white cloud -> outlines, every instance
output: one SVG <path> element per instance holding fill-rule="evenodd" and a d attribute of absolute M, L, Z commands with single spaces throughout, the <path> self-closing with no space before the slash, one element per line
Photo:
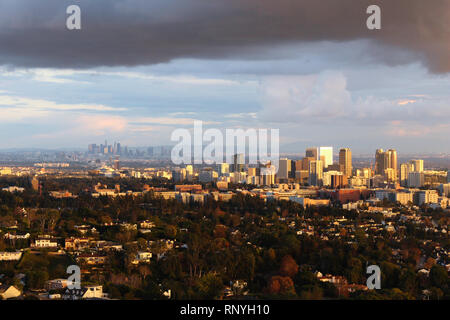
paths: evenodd
<path fill-rule="evenodd" d="M 348 107 L 352 103 L 350 92 L 346 89 L 347 84 L 346 79 L 341 73 L 327 73 L 304 76 L 280 76 L 268 77 L 264 79 L 262 87 L 263 91 L 263 110 L 259 115 L 261 119 L 268 121 L 281 122 L 296 122 L 307 121 L 313 119 L 322 120 L 344 116 Z"/>
<path fill-rule="evenodd" d="M 124 111 L 128 109 L 124 108 L 116 108 L 100 104 L 60 104 L 52 101 L 41 99 L 36 99 L 0 94 L 0 114 L 4 120 L 10 119 L 12 118 L 7 118 L 14 112 L 21 113 L 18 118 L 24 118 L 37 116 L 41 115 L 42 116 L 46 115 L 45 111 L 73 111 L 77 110 L 90 111 Z M 1 108 L 5 106 L 9 108 Z"/>
<path fill-rule="evenodd" d="M 39 68 L 27 69 L 19 68 L 11 70 L 6 68 L 0 68 L 0 75 L 7 77 L 27 77 L 35 81 L 59 84 L 88 84 L 91 82 L 72 78 L 76 76 L 93 76 L 116 77 L 131 79 L 135 79 L 154 82 L 163 82 L 187 85 L 196 85 L 209 86 L 213 85 L 218 86 L 234 86 L 249 83 L 256 83 L 252 81 L 239 81 L 221 78 L 198 77 L 184 74 L 178 75 L 164 76 L 153 74 L 140 72 L 126 71 L 85 70 L 65 69 L 51 69 Z"/>

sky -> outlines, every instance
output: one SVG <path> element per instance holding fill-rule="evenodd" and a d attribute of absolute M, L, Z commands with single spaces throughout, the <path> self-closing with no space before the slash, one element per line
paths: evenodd
<path fill-rule="evenodd" d="M 193 120 L 203 120 L 205 128 L 251 128 L 280 129 L 281 151 L 301 153 L 308 146 L 350 147 L 356 153 L 372 153 L 378 148 L 396 148 L 401 153 L 450 153 L 450 1 L 398 0 L 392 1 L 336 0 L 207 0 L 1 0 L 0 5 L 0 137 L 0 148 L 87 148 L 87 144 L 118 141 L 129 146 L 169 145 L 171 133 L 178 128 L 193 128 Z M 66 30 L 66 8 L 73 3 L 81 7 L 82 30 Z M 368 30 L 366 7 L 376 3 L 381 7 L 382 30 Z"/>

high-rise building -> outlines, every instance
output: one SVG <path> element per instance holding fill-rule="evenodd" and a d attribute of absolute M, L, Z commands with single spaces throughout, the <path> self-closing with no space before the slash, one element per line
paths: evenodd
<path fill-rule="evenodd" d="M 219 164 L 219 174 L 222 175 L 229 173 L 230 173 L 230 165 L 227 163 L 223 163 Z"/>
<path fill-rule="evenodd" d="M 297 162 L 293 160 L 289 160 L 290 164 L 290 168 L 288 173 L 288 177 L 291 179 L 295 179 L 295 173 L 297 169 L 296 165 L 297 163 Z"/>
<path fill-rule="evenodd" d="M 395 175 L 397 178 L 398 172 L 398 162 L 397 151 L 392 149 L 390 149 L 388 150 L 389 158 L 389 168 L 391 168 L 395 171 Z"/>
<path fill-rule="evenodd" d="M 286 158 L 281 158 L 279 161 L 279 168 L 277 173 L 277 177 L 280 182 L 287 182 L 287 179 L 288 181 L 291 170 L 291 160 L 290 160 Z"/>
<path fill-rule="evenodd" d="M 303 159 L 301 160 L 296 160 L 295 163 L 295 171 L 304 170 L 305 170 L 303 166 Z"/>
<path fill-rule="evenodd" d="M 424 170 L 424 162 L 423 160 L 415 159 L 413 160 L 410 161 L 410 162 L 413 166 L 413 171 L 416 172 L 423 172 Z"/>
<path fill-rule="evenodd" d="M 251 167 L 249 169 L 248 167 L 247 175 L 250 177 L 257 176 L 257 168 Z"/>
<path fill-rule="evenodd" d="M 418 188 L 422 187 L 424 185 L 425 181 L 424 173 L 422 172 L 410 172 L 408 176 L 408 185 L 409 187 Z"/>
<path fill-rule="evenodd" d="M 408 186 L 408 180 L 409 174 L 410 172 L 414 172 L 414 164 L 410 163 L 403 163 L 405 164 L 401 164 L 400 175 L 400 182 L 402 186 Z"/>
<path fill-rule="evenodd" d="M 398 165 L 397 154 L 396 150 L 390 149 L 386 151 L 382 149 L 377 149 L 375 157 L 375 172 L 376 174 L 385 176 L 387 171 L 390 175 L 394 171 L 393 178 L 395 182 L 397 180 L 398 170 Z M 388 171 L 387 169 L 393 169 Z"/>
<path fill-rule="evenodd" d="M 319 160 L 319 152 L 317 147 L 313 147 L 311 148 L 307 148 L 305 152 L 305 157 L 308 158 L 314 158 L 311 160 Z"/>
<path fill-rule="evenodd" d="M 342 171 L 346 176 L 348 178 L 352 176 L 352 169 L 353 171 L 352 164 L 352 154 L 350 149 L 348 148 L 341 148 L 339 154 L 339 164 L 341 167 L 343 171 Z"/>
<path fill-rule="evenodd" d="M 323 175 L 323 164 L 321 160 L 315 160 L 310 162 L 310 166 L 308 183 L 313 186 L 320 186 L 322 185 Z"/>
<path fill-rule="evenodd" d="M 409 173 L 416 172 L 420 173 L 424 171 L 423 160 L 419 160 L 415 159 L 417 160 L 412 160 L 408 162 L 401 165 L 400 170 L 400 181 L 403 186 L 407 186 L 408 184 Z"/>
<path fill-rule="evenodd" d="M 98 146 L 95 144 L 90 144 L 88 147 L 88 151 L 90 154 L 94 154 L 98 153 Z"/>
<path fill-rule="evenodd" d="M 193 165 L 186 165 L 186 178 L 188 181 L 192 181 L 194 177 L 194 172 Z"/>
<path fill-rule="evenodd" d="M 184 168 L 175 168 L 172 172 L 172 178 L 174 182 L 183 182 L 186 178 L 186 174 L 187 170 Z"/>
<path fill-rule="evenodd" d="M 301 183 L 299 184 L 304 184 L 308 183 L 309 175 L 309 170 L 297 170 L 295 173 L 295 178 L 296 182 Z"/>
<path fill-rule="evenodd" d="M 385 153 L 383 149 L 378 149 L 376 150 L 375 161 L 375 173 L 379 175 L 383 175 L 386 168 L 388 168 L 388 156 L 386 152 Z"/>
<path fill-rule="evenodd" d="M 203 169 L 199 174 L 199 181 L 203 183 L 208 183 L 213 181 L 218 178 L 218 173 L 216 172 L 211 168 L 203 168 Z"/>
<path fill-rule="evenodd" d="M 270 161 L 266 163 L 262 164 L 261 162 L 257 171 L 259 171 L 260 177 L 260 183 L 263 185 L 271 185 L 275 183 L 275 179 L 276 169 L 271 163 Z"/>
<path fill-rule="evenodd" d="M 333 164 L 333 147 L 320 147 L 319 150 L 319 159 L 323 161 L 323 164 L 324 168 L 327 168 L 328 166 Z"/>
<path fill-rule="evenodd" d="M 450 183 L 446 183 L 448 184 L 441 184 L 439 187 L 440 192 L 442 196 L 448 197 L 450 194 Z"/>
<path fill-rule="evenodd" d="M 244 154 L 235 154 L 233 158 L 234 159 L 233 164 L 233 171 L 236 172 L 243 172 L 244 170 L 245 161 Z"/>
<path fill-rule="evenodd" d="M 450 183 L 450 171 L 448 171 L 447 174 L 447 183 Z"/>

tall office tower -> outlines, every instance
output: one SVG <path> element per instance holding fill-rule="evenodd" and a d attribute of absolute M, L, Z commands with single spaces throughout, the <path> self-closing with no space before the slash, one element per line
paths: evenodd
<path fill-rule="evenodd" d="M 424 173 L 422 172 L 410 172 L 408 176 L 408 187 L 420 188 L 421 187 L 424 185 Z"/>
<path fill-rule="evenodd" d="M 396 150 L 390 149 L 386 151 L 382 149 L 378 149 L 376 152 L 375 159 L 375 168 L 376 174 L 381 175 L 385 175 L 387 169 L 391 169 L 393 170 L 388 172 L 394 172 L 393 177 L 394 180 L 397 180 L 398 170 L 398 165 L 397 154 Z"/>
<path fill-rule="evenodd" d="M 288 178 L 289 180 L 289 175 L 291 171 L 291 160 L 290 160 L 286 158 L 281 158 L 279 161 L 279 168 L 277 173 L 277 177 L 280 182 L 287 182 Z"/>
<path fill-rule="evenodd" d="M 398 173 L 398 162 L 397 151 L 393 149 L 390 149 L 386 152 L 388 152 L 389 162 L 389 168 L 393 169 L 395 173 L 395 177 L 397 177 Z"/>
<path fill-rule="evenodd" d="M 207 183 L 212 182 L 216 177 L 217 179 L 217 174 L 212 168 L 206 167 L 208 168 L 204 168 L 199 174 L 199 181 L 203 183 Z"/>
<path fill-rule="evenodd" d="M 248 168 L 247 174 L 249 178 L 250 177 L 257 176 L 257 168 L 251 167 L 252 168 Z"/>
<path fill-rule="evenodd" d="M 312 147 L 314 148 L 307 148 L 305 152 L 305 157 L 308 158 L 313 158 L 313 160 L 319 160 L 319 152 L 317 147 Z"/>
<path fill-rule="evenodd" d="M 339 165 L 344 169 L 342 169 L 347 178 L 350 178 L 352 175 L 352 154 L 350 149 L 348 148 L 341 148 L 339 154 Z"/>
<path fill-rule="evenodd" d="M 389 168 L 388 167 L 388 156 L 386 152 L 385 153 L 383 149 L 378 149 L 376 150 L 375 161 L 375 173 L 378 175 L 384 175 L 385 169 Z"/>
<path fill-rule="evenodd" d="M 120 155 L 122 151 L 121 148 L 121 144 L 119 143 L 117 143 L 116 150 L 116 154 Z"/>
<path fill-rule="evenodd" d="M 291 179 L 295 179 L 295 172 L 297 171 L 296 166 L 296 161 L 292 160 L 289 160 L 290 164 L 290 169 L 288 173 L 288 177 Z"/>
<path fill-rule="evenodd" d="M 321 161 L 323 156 L 324 157 L 323 159 L 324 163 L 323 164 L 324 168 L 328 167 L 328 166 L 333 164 L 333 148 L 331 147 L 320 147 L 319 150 L 319 158 Z"/>
<path fill-rule="evenodd" d="M 244 171 L 244 167 L 245 163 L 244 154 L 235 154 L 234 156 L 233 167 L 233 171 L 236 172 L 242 172 Z"/>
<path fill-rule="evenodd" d="M 219 165 L 219 171 L 220 175 L 223 175 L 227 173 L 230 173 L 230 165 L 227 163 L 222 163 L 220 164 Z"/>
<path fill-rule="evenodd" d="M 187 171 L 185 168 L 175 168 L 172 172 L 172 178 L 174 182 L 183 182 L 185 179 L 186 181 Z"/>
<path fill-rule="evenodd" d="M 410 163 L 403 163 L 405 164 L 401 164 L 400 175 L 400 182 L 402 186 L 408 186 L 408 180 L 409 174 L 410 172 L 414 172 L 414 164 Z"/>
<path fill-rule="evenodd" d="M 413 166 L 413 171 L 418 172 L 423 172 L 424 170 L 424 162 L 423 160 L 415 159 L 413 160 L 410 161 L 410 162 Z"/>
<path fill-rule="evenodd" d="M 186 173 L 190 175 L 193 175 L 194 171 L 193 169 L 193 165 L 186 165 Z"/>
<path fill-rule="evenodd" d="M 302 168 L 303 170 L 307 170 L 309 173 L 310 163 L 312 161 L 314 161 L 318 159 L 311 157 L 306 157 L 302 159 Z"/>
<path fill-rule="evenodd" d="M 272 174 L 268 173 L 260 176 L 260 181 L 262 185 L 270 186 L 271 185 L 275 184 L 275 174 Z"/>
<path fill-rule="evenodd" d="M 295 163 L 295 171 L 304 170 L 305 170 L 303 166 L 303 159 L 301 160 L 296 160 Z"/>
<path fill-rule="evenodd" d="M 310 166 L 308 183 L 313 186 L 320 186 L 322 185 L 323 175 L 323 164 L 321 160 L 315 160 L 310 162 Z"/>
<path fill-rule="evenodd" d="M 301 183 L 299 184 L 304 184 L 308 183 L 309 175 L 309 170 L 297 170 L 295 174 L 295 178 L 296 182 Z"/>

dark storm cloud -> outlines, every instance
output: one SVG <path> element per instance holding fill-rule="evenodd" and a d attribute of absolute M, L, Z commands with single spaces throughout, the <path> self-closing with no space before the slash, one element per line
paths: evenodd
<path fill-rule="evenodd" d="M 388 1 L 360 0 L 165 0 L 2 0 L 0 4 L 0 64 L 31 67 L 64 67 L 129 66 L 162 63 L 178 58 L 239 59 L 252 59 L 277 58 L 270 49 L 279 46 L 311 41 L 344 41 L 362 39 L 372 39 L 380 48 L 369 53 L 378 61 L 390 64 L 407 63 L 413 59 L 422 61 L 433 72 L 450 72 L 450 0 L 392 0 Z M 79 4 L 82 10 L 82 31 L 65 30 L 66 7 L 72 4 Z M 382 31 L 369 31 L 366 27 L 366 8 L 371 4 L 378 4 L 382 9 Z M 391 54 L 391 47 L 410 51 L 402 60 Z M 302 52 L 292 52 L 296 56 Z"/>

